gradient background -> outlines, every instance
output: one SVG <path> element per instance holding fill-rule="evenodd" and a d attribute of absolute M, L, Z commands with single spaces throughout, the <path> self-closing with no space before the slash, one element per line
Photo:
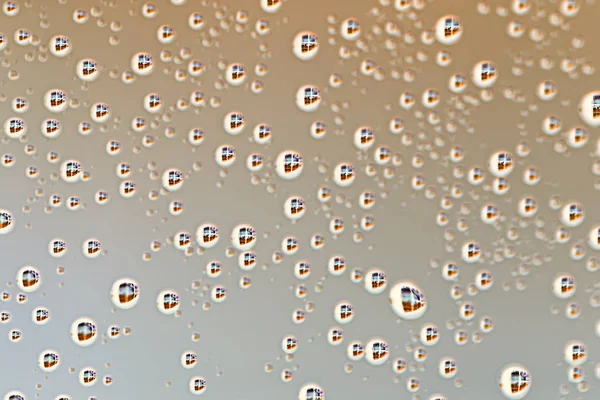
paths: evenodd
<path fill-rule="evenodd" d="M 445 13 L 458 14 L 466 30 L 458 44 L 448 47 L 454 62 L 446 69 L 435 64 L 435 54 L 444 46 L 421 44 L 419 26 L 405 17 L 397 22 L 402 32 L 412 31 L 418 41 L 408 46 L 399 39 L 395 56 L 382 47 L 387 35 L 375 36 L 368 30 L 398 16 L 393 7 L 382 7 L 379 17 L 369 14 L 376 2 L 286 1 L 276 15 L 266 15 L 257 1 L 213 3 L 190 1 L 180 8 L 164 0 L 156 1 L 160 14 L 150 21 L 141 16 L 141 1 L 94 2 L 81 0 L 60 4 L 55 1 L 21 1 L 18 17 L 0 16 L 0 29 L 11 43 L 1 58 L 2 121 L 13 115 L 9 101 L 18 95 L 29 98 L 28 138 L 18 141 L 2 138 L 0 151 L 17 157 L 14 169 L 0 169 L 0 207 L 14 212 L 16 230 L 0 238 L 1 277 L 14 297 L 0 308 L 12 312 L 11 322 L 0 326 L 1 395 L 16 388 L 29 398 L 52 399 L 61 392 L 80 400 L 94 394 L 99 399 L 177 399 L 191 397 L 187 384 L 193 375 L 202 375 L 209 384 L 204 399 L 296 399 L 301 385 L 312 381 L 324 387 L 327 399 L 412 398 L 405 386 L 410 375 L 420 378 L 422 400 L 437 392 L 451 399 L 503 399 L 497 384 L 501 368 L 510 362 L 522 363 L 533 375 L 529 399 L 593 399 L 599 395 L 594 369 L 598 347 L 593 328 L 599 312 L 589 304 L 596 291 L 597 277 L 584 269 L 592 249 L 581 262 L 569 259 L 570 244 L 587 240 L 587 231 L 597 222 L 595 178 L 590 171 L 597 130 L 589 128 L 590 143 L 586 148 L 557 155 L 552 146 L 565 138 L 544 136 L 540 128 L 545 115 L 559 115 L 566 129 L 581 124 L 576 108 L 581 95 L 598 88 L 595 75 L 571 78 L 557 68 L 564 55 L 595 63 L 600 55 L 594 48 L 596 5 L 586 2 L 567 30 L 550 26 L 547 16 L 558 8 L 555 2 L 535 2 L 528 16 L 497 16 L 495 6 L 510 7 L 509 1 L 490 1 L 490 15 L 477 14 L 475 1 L 432 1 L 416 16 L 428 30 Z M 511 177 L 511 191 L 502 198 L 463 182 L 465 195 L 449 213 L 456 238 L 448 243 L 435 221 L 441 196 L 455 180 L 448 162 L 431 160 L 427 148 L 438 134 L 444 137 L 447 145 L 437 150 L 444 159 L 454 144 L 466 150 L 465 171 L 473 165 L 486 166 L 488 157 L 498 149 L 513 151 L 521 140 L 532 145 L 531 156 L 520 160 Z M 478 330 L 479 317 L 491 316 L 496 328 L 478 344 L 456 345 L 446 322 L 459 320 L 459 305 L 448 296 L 451 287 L 431 265 L 431 260 L 458 262 L 461 268 L 460 285 L 467 286 L 481 267 L 491 269 L 496 281 L 491 291 L 462 298 L 476 304 L 477 316 L 472 324 L 461 323 L 470 334 Z M 356 267 L 385 269 L 391 282 L 411 279 L 428 295 L 427 315 L 414 322 L 398 321 L 388 303 L 387 293 L 376 297 L 350 281 L 349 272 Z M 197 89 L 222 99 L 222 107 L 172 112 L 172 121 L 147 132 L 158 140 L 152 149 L 141 146 L 142 134 L 129 132 L 131 120 L 137 116 L 153 119 L 142 107 L 142 97 L 157 91 L 169 105 Z M 492 59 L 500 74 L 493 101 L 459 111 L 446 85 L 453 72 L 468 75 L 475 62 Z M 369 125 L 377 132 L 376 146 L 386 145 L 405 158 L 392 179 L 366 177 L 363 171 L 374 151 L 358 158 L 352 135 L 359 125 Z M 463 119 L 475 129 L 471 136 L 462 125 L 454 135 L 443 129 L 438 133 L 414 114 L 398 107 L 398 96 L 405 90 L 419 96 L 426 88 L 437 88 L 443 97 L 438 112 L 443 122 Z M 169 245 L 143 261 L 153 239 L 163 242 L 181 229 L 193 233 L 204 222 L 216 222 L 222 235 L 219 245 L 200 256 L 187 257 Z M 552 194 L 584 203 L 587 218 L 568 245 L 556 245 L 534 237 L 537 230 L 551 237 L 561 222 L 547 204 Z M 272 161 L 284 149 L 296 149 L 307 162 L 299 180 L 281 181 L 270 166 L 261 171 L 262 183 L 253 186 L 244 160 L 254 150 Z M 395 381 L 390 361 L 399 356 L 412 360 L 406 349 L 425 321 L 439 325 L 442 337 L 421 367 Z M 254 225 L 261 237 L 254 249 L 261 265 L 245 274 L 225 255 L 230 230 L 242 221 Z M 95 319 L 103 333 L 110 324 L 131 327 L 133 334 L 81 349 L 69 339 L 69 324 L 82 315 Z M 254 66 L 261 61 L 270 68 L 259 96 L 245 87 L 218 90 L 213 83 L 224 76 L 217 61 L 244 63 L 252 81 Z M 567 383 L 567 365 L 561 360 L 564 345 L 575 338 L 588 345 L 589 361 L 584 365 L 590 390 L 585 394 L 569 383 L 571 394 L 561 397 L 558 386 Z M 376 335 L 385 338 L 393 348 L 389 363 L 375 368 L 364 361 L 353 363 L 353 373 L 345 373 L 346 347 L 351 340 L 367 341 Z M 13 32 L 20 28 L 29 28 L 44 46 L 54 34 L 69 35 L 74 47 L 68 59 L 37 60 L 41 47 L 14 45 Z M 176 65 L 159 61 L 161 48 L 176 53 L 185 45 L 209 69 L 193 82 L 178 83 L 172 78 Z M 355 46 L 338 36 L 339 22 L 357 16 L 371 52 L 343 61 L 337 56 L 340 45 Z M 467 238 L 477 238 L 490 261 L 494 253 L 511 244 L 519 255 L 512 259 L 475 266 L 460 262 L 460 247 Z M 251 16 L 245 33 L 222 32 L 209 48 L 200 44 L 211 26 L 219 25 L 215 13 L 224 8 L 228 16 L 243 8 Z M 50 177 L 61 165 L 46 162 L 49 150 L 81 161 L 93 180 L 72 185 Z M 178 168 L 188 175 L 181 191 L 150 201 L 147 192 L 160 189 L 161 181 L 149 179 L 148 161 L 156 162 L 159 175 L 167 168 Z M 135 309 L 114 311 L 109 295 L 113 280 L 128 276 L 137 280 L 142 290 Z M 362 190 L 376 192 L 375 227 L 359 245 L 352 241 L 353 225 L 366 213 L 355 205 Z M 24 305 L 16 303 L 15 273 L 26 264 L 42 270 L 43 285 Z M 353 323 L 344 326 L 345 343 L 333 348 L 326 341 L 327 331 L 334 326 L 333 307 L 341 300 L 351 301 L 357 313 Z M 110 103 L 115 121 L 85 137 L 77 133 L 78 122 L 89 119 L 89 105 L 99 101 Z M 540 207 L 538 217 L 520 230 L 521 238 L 512 244 L 505 239 L 507 229 L 520 223 L 516 210 L 520 196 L 535 195 Z M 150 51 L 156 63 L 154 73 L 125 86 L 119 78 L 137 51 Z M 302 63 L 290 51 L 294 35 L 306 29 L 318 34 L 321 48 L 316 59 Z M 65 90 L 82 105 L 56 117 L 43 108 L 43 94 L 54 87 Z M 324 99 L 318 112 L 305 114 L 294 105 L 295 91 L 305 83 L 320 86 Z M 139 194 L 133 199 L 120 198 L 115 168 L 122 161 L 132 164 Z M 180 292 L 182 317 L 160 315 L 154 303 L 158 292 L 170 288 Z M 305 301 L 294 297 L 293 265 L 304 258 L 314 266 Z M 537 45 L 527 38 L 509 39 L 505 26 L 514 19 L 547 32 L 547 41 Z M 551 294 L 552 281 L 557 273 L 570 272 L 580 284 L 574 299 L 559 300 Z M 330 182 L 333 167 L 346 160 L 361 170 L 353 186 L 342 190 Z M 210 298 L 210 291 L 190 289 L 193 279 L 209 285 L 223 284 L 230 290 L 226 301 L 204 312 L 200 304 Z M 93 57 L 104 68 L 97 81 L 84 85 L 75 77 L 75 64 L 83 57 Z M 62 207 L 47 215 L 44 210 L 52 193 L 80 196 L 87 207 L 74 213 Z M 304 195 L 310 212 L 294 225 L 283 216 L 283 203 L 289 195 Z M 84 388 L 77 381 L 77 372 L 86 365 L 96 367 L 99 376 L 112 375 L 113 385 Z M 223 143 L 237 147 L 238 159 L 222 178 L 213 153 Z M 276 266 L 270 258 L 287 234 L 298 237 L 302 249 Z M 462 388 L 438 376 L 437 365 L 443 355 L 457 359 Z M 48 375 L 36 369 L 38 354 L 49 347 L 61 353 L 61 367 Z M 245 114 L 247 127 L 239 137 L 225 134 L 222 125 L 226 113 L 236 110 Z M 495 203 L 506 218 L 496 229 L 479 222 L 479 208 L 488 201 Z M 387 130 L 390 118 L 401 116 L 416 142 L 409 148 Z M 542 104 L 535 95 L 535 86 L 544 79 L 554 80 L 560 92 L 555 100 Z M 437 189 L 436 199 L 430 201 L 410 187 L 410 179 L 419 172 Z M 361 59 L 371 58 L 387 71 L 383 83 L 358 73 Z M 55 140 L 44 139 L 39 132 L 41 121 L 52 116 L 62 121 L 63 134 Z M 253 127 L 263 121 L 272 126 L 274 139 L 267 147 L 250 142 Z M 99 238 L 108 254 L 92 260 L 83 257 L 80 245 L 89 237 Z M 327 261 L 332 254 L 343 254 L 348 261 L 348 273 L 338 278 L 327 274 Z M 79 26 L 71 19 L 75 8 L 87 9 L 100 6 L 104 15 Z M 291 363 L 284 360 L 280 341 L 289 333 L 299 338 L 299 349 Z M 333 199 L 325 209 L 316 198 L 317 188 L 324 183 L 353 205 Z M 155 32 L 161 24 L 170 24 L 179 34 L 173 45 L 159 45 Z M 537 165 L 543 181 L 534 188 L 520 183 L 524 166 Z M 58 236 L 70 246 L 66 256 L 56 260 L 47 253 L 48 242 Z M 310 300 L 317 307 L 300 326 L 292 323 L 292 312 Z M 31 323 L 31 311 L 40 305 L 51 309 L 51 321 L 43 327 Z M 254 40 L 249 33 L 258 17 L 270 20 L 271 34 Z M 467 234 L 454 230 L 463 202 L 472 206 Z M 216 280 L 205 277 L 205 264 L 214 258 L 222 261 L 225 273 Z M 194 150 L 187 142 L 187 132 L 197 126 L 206 131 L 205 143 Z M 310 124 L 318 119 L 328 123 L 328 135 L 318 142 L 309 135 Z M 203 13 L 207 25 L 201 33 L 190 30 L 186 20 L 192 11 Z M 343 217 L 347 229 L 337 240 L 327 232 L 330 217 Z M 180 355 L 189 348 L 200 356 L 193 371 L 181 368 Z M 391 78 L 391 62 L 398 71 L 414 70 L 418 76 L 413 84 Z M 572 322 L 564 316 L 565 305 L 571 300 L 581 305 L 582 315 Z M 310 237 L 316 232 L 326 235 L 326 248 L 318 252 L 309 248 Z M 111 203 L 103 208 L 94 203 L 94 193 L 102 188 L 111 194 Z M 168 214 L 168 203 L 179 198 L 186 207 L 180 218 Z M 526 98 L 521 104 L 504 99 L 502 91 L 510 86 Z M 113 158 L 104 149 L 111 138 L 120 141 L 124 150 Z M 341 89 L 326 88 L 330 73 L 339 73 L 345 81 Z M 425 166 L 418 171 L 410 167 L 410 159 L 417 151 L 425 155 Z M 28 165 L 38 166 L 45 183 L 24 177 Z M 551 72 L 539 69 L 539 59 L 547 54 L 556 64 Z M 8 342 L 8 332 L 17 327 L 25 335 L 19 343 Z M 250 290 L 240 291 L 237 281 L 246 274 L 254 281 Z M 280 381 L 283 368 L 297 369 L 290 384 Z M 588 41 L 582 50 L 573 50 L 571 40 L 580 35 Z M 428 62 L 406 60 L 421 50 L 429 54 Z M 35 156 L 24 155 L 25 141 L 38 149 Z M 530 265 L 529 276 L 516 276 L 520 264 Z M 162 132 L 170 124 L 178 135 L 168 140 Z M 112 20 L 123 24 L 119 33 L 109 31 Z M 17 82 L 7 79 L 9 69 L 20 72 Z M 531 265 L 535 255 L 546 259 L 539 267 Z M 448 185 L 435 183 L 440 174 L 447 176 Z M 526 290 L 516 290 L 516 279 L 523 279 Z M 465 93 L 480 96 L 472 82 Z M 108 44 L 111 34 L 119 37 L 118 46 Z M 523 76 L 512 75 L 513 67 L 523 68 Z M 196 160 L 203 164 L 201 171 L 191 171 Z M 29 51 L 37 57 L 32 63 L 24 59 Z M 341 127 L 334 124 L 336 115 L 344 118 Z M 324 175 L 317 169 L 322 163 L 329 168 Z M 65 267 L 65 275 L 56 275 L 57 266 Z M 195 331 L 202 337 L 195 343 L 190 338 Z M 273 372 L 265 373 L 265 363 L 273 364 Z M 111 69 L 119 72 L 117 80 L 110 77 Z M 20 209 L 32 200 L 27 214 Z M 335 29 L 330 45 L 328 27 Z M 322 280 L 323 292 L 313 289 Z M 36 199 L 36 188 L 45 193 Z"/>

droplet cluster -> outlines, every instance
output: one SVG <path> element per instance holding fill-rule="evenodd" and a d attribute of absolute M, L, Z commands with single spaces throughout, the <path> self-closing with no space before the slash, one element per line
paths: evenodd
<path fill-rule="evenodd" d="M 595 398 L 593 379 L 600 378 L 594 343 L 600 337 L 599 286 L 600 216 L 596 215 L 600 177 L 600 85 L 596 78 L 593 17 L 600 9 L 594 0 L 483 0 L 471 3 L 435 0 L 378 0 L 357 4 L 334 2 L 179 0 L 90 2 L 5 0 L 0 17 L 0 251 L 5 282 L 0 301 L 1 354 L 7 359 L 0 377 L 0 395 L 6 400 L 55 399 L 183 398 L 193 396 L 238 400 L 284 398 L 315 400 L 373 397 L 421 400 L 482 399 Z"/>

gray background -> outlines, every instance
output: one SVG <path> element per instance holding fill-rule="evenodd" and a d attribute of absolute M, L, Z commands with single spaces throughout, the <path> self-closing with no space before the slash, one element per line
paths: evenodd
<path fill-rule="evenodd" d="M 201 374 L 209 382 L 204 398 L 241 400 L 297 398 L 300 386 L 311 381 L 322 385 L 328 399 L 407 398 L 406 378 L 417 375 L 421 382 L 421 399 L 439 392 L 451 399 L 502 399 L 497 380 L 503 365 L 519 361 L 533 373 L 532 399 L 560 398 L 559 385 L 567 383 L 567 366 L 561 360 L 564 344 L 575 338 L 588 345 L 590 356 L 585 368 L 590 390 L 582 395 L 573 384 L 567 399 L 598 397 L 594 368 L 598 347 L 593 328 L 599 312 L 588 304 L 594 294 L 595 276 L 585 270 L 585 262 L 594 252 L 586 246 L 587 257 L 577 262 L 568 258 L 571 243 L 587 240 L 587 232 L 598 221 L 591 154 L 598 132 L 589 128 L 590 144 L 584 149 L 557 155 L 552 146 L 562 137 L 542 137 L 541 122 L 549 113 L 560 117 L 566 129 L 580 122 L 576 106 L 582 94 L 597 88 L 595 75 L 572 79 L 557 69 L 562 56 L 596 62 L 593 39 L 598 6 L 585 3 L 568 30 L 550 27 L 547 16 L 558 7 L 554 2 L 534 2 L 530 14 L 522 17 L 496 15 L 495 6 L 509 6 L 509 1 L 490 2 L 490 16 L 478 15 L 474 1 L 432 1 L 416 16 L 427 29 L 446 13 L 457 13 L 466 28 L 460 43 L 448 48 L 454 61 L 447 69 L 434 64 L 439 45 L 425 46 L 419 41 L 420 27 L 404 18 L 397 22 L 403 32 L 412 31 L 418 41 L 411 46 L 398 41 L 396 55 L 383 49 L 385 37 L 369 34 L 370 27 L 398 17 L 392 7 L 382 7 L 379 18 L 368 14 L 376 2 L 287 1 L 275 15 L 265 15 L 256 1 L 204 4 L 190 0 L 181 8 L 161 0 L 159 17 L 149 21 L 140 16 L 142 1 L 114 2 L 117 6 L 85 1 L 63 3 L 21 0 L 18 17 L 0 16 L 0 29 L 8 38 L 10 51 L 3 54 L 1 121 L 13 115 L 9 101 L 18 95 L 30 99 L 28 144 L 36 146 L 36 156 L 24 155 L 24 141 L 2 140 L 0 150 L 17 158 L 14 169 L 0 169 L 0 207 L 13 211 L 17 228 L 0 239 L 1 277 L 8 286 L 21 266 L 34 265 L 42 271 L 43 286 L 22 305 L 15 302 L 16 286 L 6 288 L 14 297 L 0 307 L 13 313 L 10 323 L 0 326 L 1 395 L 16 388 L 31 398 L 52 399 L 64 391 L 76 399 L 187 398 L 189 378 Z M 521 239 L 513 243 L 517 257 L 485 265 L 496 278 L 492 290 L 467 298 L 477 306 L 475 323 L 462 327 L 470 333 L 477 331 L 479 318 L 488 314 L 496 326 L 479 344 L 456 345 L 446 322 L 457 320 L 459 304 L 449 298 L 450 285 L 431 264 L 432 259 L 458 262 L 461 269 L 460 284 L 467 286 L 481 267 L 460 262 L 460 245 L 468 238 L 477 238 L 487 257 L 510 244 L 503 239 L 509 227 L 518 225 L 516 210 L 520 196 L 534 195 L 540 206 L 539 218 L 520 230 Z M 510 193 L 501 198 L 463 181 L 465 195 L 449 213 L 456 238 L 448 243 L 434 219 L 446 186 L 435 182 L 439 173 L 456 183 L 446 162 L 430 160 L 426 147 L 439 134 L 447 143 L 437 151 L 445 157 L 451 145 L 460 145 L 468 152 L 462 166 L 487 165 L 487 158 L 499 148 L 514 151 L 518 141 L 528 141 L 533 152 L 514 169 Z M 375 335 L 387 339 L 393 348 L 391 356 L 413 357 L 405 348 L 426 321 L 441 327 L 441 342 L 429 350 L 423 371 L 407 372 L 395 383 L 390 363 L 377 367 L 357 361 L 351 374 L 344 372 L 346 344 L 355 339 L 366 342 Z M 390 281 L 414 280 L 429 298 L 429 309 L 421 320 L 400 323 L 389 306 L 386 293 L 375 297 L 350 281 L 348 271 L 378 267 L 386 271 Z M 207 95 L 222 98 L 221 108 L 172 112 L 173 120 L 148 133 L 157 138 L 156 146 L 133 154 L 143 135 L 129 132 L 133 116 L 151 117 L 142 108 L 142 96 L 155 90 L 170 104 L 192 92 L 196 84 Z M 468 75 L 474 63 L 486 59 L 494 60 L 500 73 L 493 102 L 459 111 L 446 85 L 455 71 Z M 373 151 L 358 160 L 351 136 L 360 124 L 375 128 L 377 145 L 386 145 L 405 158 L 393 179 L 369 178 L 362 172 Z M 307 163 L 300 179 L 282 182 L 270 167 L 262 170 L 263 183 L 252 186 L 244 159 L 255 150 L 272 160 L 287 148 L 298 150 Z M 270 34 L 255 40 L 246 33 L 221 32 L 218 46 L 202 47 L 200 40 L 217 21 L 215 11 L 224 7 L 229 15 L 242 8 L 250 13 L 250 30 L 257 18 L 267 18 L 273 27 Z M 552 194 L 587 205 L 585 223 L 575 230 L 570 245 L 553 245 L 534 236 L 537 229 L 553 238 L 559 215 L 547 206 Z M 225 257 L 230 229 L 242 221 L 252 224 L 261 235 L 255 248 L 260 266 L 247 274 L 238 269 L 236 257 Z M 68 59 L 26 62 L 25 53 L 40 54 L 40 48 L 15 46 L 13 32 L 28 27 L 45 45 L 55 33 L 69 35 L 75 48 Z M 263 93 L 255 95 L 247 87 L 216 90 L 214 82 L 223 76 L 216 61 L 245 63 L 252 81 L 254 64 L 264 62 L 269 68 Z M 165 242 L 180 229 L 193 233 L 203 222 L 215 222 L 223 233 L 219 245 L 200 256 L 187 257 Z M 398 96 L 405 90 L 419 95 L 428 87 L 438 88 L 443 100 L 437 110 L 443 122 L 440 133 L 413 115 L 397 107 Z M 57 117 L 63 124 L 63 135 L 52 141 L 39 134 L 40 121 L 52 115 L 42 105 L 43 94 L 52 87 L 67 90 L 82 106 Z M 132 334 L 104 344 L 101 338 L 91 347 L 81 349 L 68 338 L 70 324 L 80 316 L 93 317 L 103 333 L 110 324 L 132 327 Z M 167 48 L 174 54 L 184 45 L 209 68 L 196 83 L 173 81 L 174 65 L 158 61 L 160 49 Z M 354 46 L 337 36 L 339 23 L 351 15 L 359 18 L 370 52 L 342 62 L 338 56 L 339 45 Z M 582 315 L 574 322 L 564 317 L 565 302 L 551 294 L 552 279 L 559 272 L 571 272 L 580 284 L 573 300 L 582 306 Z M 141 284 L 141 300 L 133 310 L 112 312 L 109 291 L 115 279 L 131 276 Z M 181 191 L 149 201 L 147 191 L 160 189 L 160 180 L 149 179 L 148 161 L 156 161 L 158 174 L 173 166 L 189 174 Z M 92 175 L 90 182 L 71 184 L 50 178 L 60 167 L 46 162 L 47 151 L 57 151 L 63 159 L 77 158 Z M 121 120 L 84 138 L 77 133 L 77 123 L 89 119 L 89 104 L 105 100 Z M 157 66 L 151 77 L 138 77 L 131 86 L 109 76 L 109 70 L 125 71 L 135 51 L 152 52 Z M 355 205 L 362 190 L 376 192 L 375 227 L 359 245 L 352 241 L 353 225 L 365 213 Z M 356 319 L 344 328 L 345 344 L 331 348 L 325 336 L 334 324 L 333 308 L 339 300 L 348 300 L 356 307 Z M 292 38 L 303 29 L 319 34 L 321 49 L 315 60 L 301 63 L 291 52 Z M 311 83 L 323 88 L 323 104 L 313 115 L 300 112 L 293 102 L 297 87 Z M 410 158 L 418 151 L 425 155 L 423 174 L 438 193 L 432 202 L 412 190 Z M 123 28 L 118 34 L 97 26 L 98 17 L 79 27 L 70 17 L 76 7 L 89 10 L 94 5 L 102 9 L 104 22 L 120 21 Z M 139 195 L 132 199 L 120 198 L 115 168 L 121 160 L 132 164 Z M 546 31 L 548 42 L 538 46 L 526 37 L 512 41 L 504 31 L 512 19 Z M 229 288 L 228 300 L 203 312 L 201 305 L 211 295 L 190 289 L 193 279 Z M 314 266 L 305 301 L 294 297 L 293 265 L 304 258 Z M 157 294 L 168 287 L 180 292 L 182 317 L 160 315 L 155 304 Z M 342 190 L 329 181 L 333 167 L 344 160 L 361 169 L 354 185 Z M 85 57 L 95 58 L 104 68 L 98 80 L 83 87 L 74 74 L 76 62 Z M 291 194 L 304 195 L 310 212 L 294 225 L 282 213 L 283 201 Z M 89 365 L 115 380 L 110 387 L 83 388 L 77 381 L 78 370 Z M 87 209 L 74 212 L 62 207 L 47 215 L 44 211 L 51 193 L 80 196 Z M 227 143 L 236 146 L 239 158 L 223 179 L 213 157 L 217 146 Z M 389 119 L 399 115 L 414 136 L 423 131 L 424 137 L 408 148 L 387 130 Z M 299 237 L 301 251 L 275 266 L 270 257 L 287 234 Z M 236 109 L 244 113 L 248 127 L 234 138 L 222 131 L 223 116 Z M 457 359 L 462 388 L 438 376 L 437 365 L 443 355 Z M 61 354 L 60 369 L 48 375 L 36 369 L 38 354 L 49 347 Z M 495 229 L 479 222 L 479 208 L 492 200 L 507 219 Z M 351 208 L 332 199 L 329 211 L 322 209 L 315 195 L 324 182 L 354 204 Z M 271 124 L 275 138 L 266 148 L 249 142 L 253 127 L 262 121 Z M 535 86 L 543 79 L 552 79 L 560 88 L 556 100 L 542 104 L 535 95 Z M 380 82 L 357 73 L 361 59 L 369 57 L 386 70 L 386 80 Z M 80 246 L 89 236 L 99 238 L 108 254 L 92 260 L 83 257 Z M 343 277 L 328 276 L 326 264 L 331 254 L 343 254 L 350 268 Z M 281 355 L 281 340 L 289 333 L 299 338 L 299 350 L 291 363 Z M 519 183 L 524 166 L 537 165 L 544 180 L 535 188 Z M 162 46 L 155 39 L 160 24 L 171 24 L 179 35 L 174 45 Z M 70 247 L 64 259 L 54 259 L 46 252 L 49 240 L 62 237 Z M 466 235 L 454 230 L 462 202 L 473 206 Z M 194 151 L 186 141 L 189 128 L 199 126 L 208 134 L 203 145 Z M 317 306 L 302 325 L 292 324 L 292 312 L 309 300 Z M 200 11 L 208 21 L 203 33 L 190 31 L 186 21 L 191 11 Z M 328 135 L 318 142 L 310 137 L 309 125 L 319 118 L 329 125 Z M 212 258 L 223 262 L 225 273 L 215 281 L 205 276 L 204 267 Z M 46 305 L 53 315 L 46 326 L 31 323 L 31 310 Z M 183 370 L 179 358 L 186 348 L 197 352 L 200 363 L 192 370 Z M 455 135 L 444 131 L 445 121 L 462 119 L 475 127 L 472 136 L 461 126 Z M 329 217 L 343 217 L 347 230 L 337 239 L 328 234 Z M 391 78 L 391 62 L 400 71 L 412 69 L 418 76 L 413 84 Z M 526 277 L 515 276 L 519 264 L 529 265 L 536 254 L 547 259 Z M 106 154 L 105 145 L 111 138 L 121 141 L 124 150 L 116 158 Z M 502 89 L 512 87 L 526 97 L 521 104 L 503 99 Z M 103 208 L 94 203 L 94 193 L 101 189 L 111 192 L 111 203 Z M 327 237 L 323 251 L 310 249 L 310 238 L 316 231 Z M 181 199 L 186 207 L 180 218 L 167 213 L 172 199 Z M 341 89 L 326 89 L 329 74 L 338 73 L 345 79 Z M 35 164 L 46 183 L 25 178 L 25 167 Z M 557 64 L 552 71 L 541 71 L 537 62 L 546 54 Z M 159 240 L 167 246 L 143 262 L 152 240 Z M 17 344 L 8 342 L 8 331 L 21 328 L 25 337 Z M 279 376 L 283 368 L 296 368 L 292 382 L 283 384 Z M 582 50 L 572 49 L 571 39 L 579 34 L 589 41 Z M 21 209 L 40 187 L 44 193 L 25 214 Z M 248 291 L 240 291 L 238 281 L 245 273 L 254 282 Z M 427 63 L 406 61 L 421 49 L 429 55 Z M 177 136 L 169 141 L 162 133 L 168 124 L 176 128 Z M 328 27 L 334 28 L 336 45 L 328 44 Z M 7 79 L 9 69 L 20 72 L 17 82 Z M 525 70 L 521 78 L 510 74 L 515 65 Z M 118 46 L 108 44 L 111 33 L 121 38 Z M 522 279 L 527 289 L 518 292 L 515 280 Z M 323 278 L 324 291 L 317 293 L 314 286 Z M 321 162 L 330 168 L 324 175 L 317 170 Z M 195 160 L 203 164 L 201 171 L 191 171 Z M 344 124 L 335 127 L 334 117 L 343 116 Z M 338 21 L 330 26 L 326 19 L 331 14 Z M 190 339 L 195 331 L 202 337 L 196 343 Z M 65 275 L 56 275 L 57 266 L 65 267 Z M 265 373 L 265 363 L 273 364 L 273 372 Z M 466 93 L 479 94 L 471 83 Z M 330 109 L 339 103 L 341 112 Z"/>

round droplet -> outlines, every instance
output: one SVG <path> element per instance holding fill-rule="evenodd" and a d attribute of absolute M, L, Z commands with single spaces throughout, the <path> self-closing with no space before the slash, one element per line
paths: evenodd
<path fill-rule="evenodd" d="M 97 326 L 94 320 L 85 316 L 74 321 L 71 325 L 70 334 L 71 338 L 76 344 L 80 346 L 85 347 L 92 345 L 98 338 L 97 331 Z"/>
<path fill-rule="evenodd" d="M 518 364 L 515 364 L 504 367 L 500 376 L 500 388 L 503 395 L 509 399 L 523 399 L 529 391 L 531 387 L 531 377 L 529 371 L 524 367 Z"/>
<path fill-rule="evenodd" d="M 121 309 L 129 309 L 135 306 L 139 300 L 139 295 L 140 291 L 137 282 L 130 278 L 122 278 L 115 281 L 112 286 L 110 295 L 112 301 L 115 306 Z"/>
<path fill-rule="evenodd" d="M 427 304 L 426 299 L 421 290 L 411 282 L 407 281 L 397 283 L 391 288 L 389 298 L 393 311 L 400 317 L 407 320 L 414 320 L 423 316 L 427 308 Z"/>

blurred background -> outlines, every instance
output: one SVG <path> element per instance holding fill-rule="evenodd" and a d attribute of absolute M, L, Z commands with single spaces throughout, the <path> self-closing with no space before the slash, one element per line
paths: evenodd
<path fill-rule="evenodd" d="M 385 0 L 366 2 L 267 0 L 239 1 L 5 0 L 0 18 L 0 113 L 2 121 L 0 184 L 0 276 L 3 281 L 0 395 L 47 399 L 184 399 L 200 393 L 206 399 L 462 399 L 597 399 L 600 295 L 597 280 L 599 160 L 593 98 L 597 85 L 594 19 L 600 12 L 594 1 L 472 1 Z M 419 300 L 389 296 L 396 282 L 410 282 L 427 304 L 410 315 L 397 304 Z M 196 232 L 203 227 L 218 228 L 218 241 L 212 247 Z M 296 155 L 299 168 L 286 173 L 285 155 Z M 249 244 L 240 244 L 239 227 L 252 228 Z M 522 373 L 515 393 L 510 392 L 512 370 Z M 341 306 L 351 306 L 351 323 L 340 319 Z M 350 356 L 355 340 L 363 346 L 363 356 Z M 373 288 L 373 272 L 380 272 L 381 289 Z M 171 295 L 175 309 L 166 309 L 164 295 Z M 298 347 L 284 350 L 289 338 Z"/>

